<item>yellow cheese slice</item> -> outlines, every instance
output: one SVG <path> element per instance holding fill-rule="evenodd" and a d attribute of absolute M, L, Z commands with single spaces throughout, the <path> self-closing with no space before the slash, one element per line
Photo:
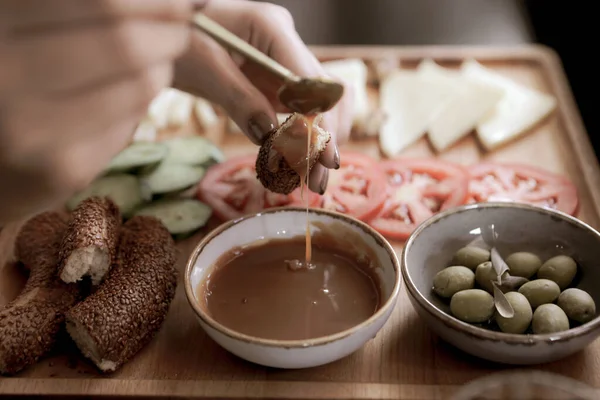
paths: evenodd
<path fill-rule="evenodd" d="M 428 136 L 434 148 L 438 151 L 443 151 L 474 130 L 477 124 L 485 115 L 491 111 L 501 98 L 504 92 L 500 89 L 486 84 L 465 79 L 459 72 L 447 69 L 430 60 L 424 60 L 418 67 L 419 74 L 440 85 L 452 88 L 453 96 L 428 126 Z"/>
<path fill-rule="evenodd" d="M 502 89 L 504 93 L 502 98 L 491 112 L 480 120 L 476 128 L 478 137 L 485 149 L 492 150 L 522 135 L 529 129 L 548 115 L 556 108 L 556 101 L 554 97 L 526 87 L 483 66 L 474 60 L 468 60 L 463 63 L 461 70 L 462 75 L 473 82 L 479 82 Z"/>

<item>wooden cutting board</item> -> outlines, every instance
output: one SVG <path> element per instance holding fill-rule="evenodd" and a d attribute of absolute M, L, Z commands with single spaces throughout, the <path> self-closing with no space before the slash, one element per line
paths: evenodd
<path fill-rule="evenodd" d="M 127 365 L 113 375 L 100 375 L 67 341 L 51 355 L 14 377 L 0 379 L 0 394 L 20 394 L 116 396 L 161 396 L 209 398 L 334 399 L 356 398 L 361 399 L 444 399 L 469 381 L 506 368 L 473 358 L 443 343 L 429 331 L 413 310 L 403 288 L 393 315 L 378 336 L 353 355 L 328 365 L 312 369 L 293 371 L 277 370 L 253 365 L 237 358 L 219 347 L 202 331 L 187 303 L 180 276 L 180 285 L 166 321 L 157 337 Z M 323 47 L 313 49 L 320 59 L 393 57 L 404 66 L 413 66 L 426 56 L 446 65 L 457 65 L 466 58 L 472 58 L 525 85 L 554 95 L 558 100 L 558 110 L 526 136 L 492 153 L 485 153 L 473 137 L 466 138 L 438 157 L 468 165 L 482 159 L 501 161 L 524 161 L 569 176 L 576 185 L 581 199 L 579 218 L 600 229 L 600 176 L 597 162 L 589 142 L 560 63 L 554 53 L 544 47 L 529 46 L 520 48 L 408 47 Z M 585 350 L 565 360 L 536 368 L 569 376 L 595 387 L 600 387 L 600 341 L 596 341 Z M 0 300 L 6 302 L 16 296 L 23 282 L 20 272 L 8 263 L 0 278 Z M 220 133 L 213 136 L 228 156 L 257 151 L 244 137 Z M 0 235 L 0 261 L 10 260 L 16 226 L 9 226 Z M 188 255 L 206 231 L 180 243 L 181 256 L 178 265 L 182 272 Z M 379 158 L 376 140 L 348 143 L 344 148 L 363 151 Z M 407 156 L 435 156 L 425 139 L 404 151 Z M 402 246 L 398 243 L 394 245 L 399 252 Z"/>

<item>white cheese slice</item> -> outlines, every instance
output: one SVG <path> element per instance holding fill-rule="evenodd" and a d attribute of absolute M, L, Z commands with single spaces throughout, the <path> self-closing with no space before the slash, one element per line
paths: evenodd
<path fill-rule="evenodd" d="M 557 103 L 554 97 L 523 86 L 483 66 L 474 60 L 468 60 L 463 63 L 461 70 L 462 75 L 474 82 L 481 82 L 504 90 L 504 96 L 490 113 L 480 120 L 476 128 L 478 137 L 484 147 L 488 150 L 492 150 L 522 135 L 529 129 L 548 115 L 556 108 Z"/>
<path fill-rule="evenodd" d="M 214 108 L 210 102 L 202 98 L 196 98 L 194 109 L 194 113 L 201 127 L 206 130 L 217 124 L 219 122 L 219 118 Z"/>
<path fill-rule="evenodd" d="M 458 72 L 447 69 L 430 60 L 425 60 L 418 66 L 418 73 L 433 81 L 452 89 L 454 96 L 445 105 L 428 127 L 428 136 L 434 148 L 438 151 L 443 151 L 474 130 L 477 124 L 485 115 L 491 111 L 501 98 L 504 90 L 483 83 L 475 82 L 466 79 Z"/>
<path fill-rule="evenodd" d="M 383 120 L 379 137 L 381 150 L 388 157 L 394 157 L 407 147 L 422 137 L 426 132 L 429 125 L 448 101 L 453 97 L 454 92 L 453 87 L 438 84 L 435 80 L 431 80 L 415 71 L 397 70 L 388 74 L 380 85 L 380 105 L 383 115 Z"/>
<path fill-rule="evenodd" d="M 352 87 L 354 100 L 353 113 L 353 121 L 356 123 L 367 117 L 370 111 L 370 107 L 367 90 L 368 68 L 363 60 L 356 58 L 350 58 L 348 59 L 336 60 L 321 63 L 324 69 L 332 77 L 341 79 L 344 84 Z"/>

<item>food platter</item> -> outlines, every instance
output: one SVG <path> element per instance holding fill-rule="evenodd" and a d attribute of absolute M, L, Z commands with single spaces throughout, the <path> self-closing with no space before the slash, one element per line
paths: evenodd
<path fill-rule="evenodd" d="M 50 395 L 163 396 L 209 398 L 340 399 L 344 398 L 379 399 L 411 398 L 416 399 L 446 398 L 467 382 L 495 371 L 502 367 L 472 358 L 442 342 L 424 326 L 409 303 L 403 289 L 393 314 L 377 337 L 356 353 L 335 363 L 311 369 L 292 371 L 267 369 L 245 362 L 228 353 L 207 337 L 197 322 L 186 300 L 180 276 L 179 287 L 164 325 L 153 341 L 118 372 L 102 376 L 79 355 L 75 346 L 66 344 L 49 356 L 13 377 L 0 379 L 0 394 Z M 558 58 L 548 49 L 536 46 L 513 48 L 417 47 L 321 47 L 313 49 L 320 59 L 361 58 L 368 60 L 384 57 L 396 60 L 405 68 L 415 68 L 421 60 L 429 58 L 449 68 L 458 67 L 463 60 L 474 59 L 483 65 L 524 85 L 554 96 L 557 100 L 556 111 L 521 137 L 492 151 L 486 151 L 473 135 L 466 136 L 444 151 L 436 153 L 424 137 L 404 149 L 401 156 L 439 159 L 465 165 L 481 162 L 526 163 L 553 173 L 564 175 L 575 185 L 579 198 L 578 217 L 596 228 L 600 227 L 600 175 L 597 162 L 584 129 Z M 596 341 L 582 352 L 564 360 L 537 368 L 572 377 L 593 387 L 600 387 L 600 379 L 596 373 L 600 356 L 600 344 Z M 224 132 L 225 123 L 205 134 L 222 149 L 226 157 L 242 156 L 257 151 L 245 137 Z M 0 299 L 5 302 L 17 295 L 24 278 L 8 263 L 0 279 Z M 214 218 L 200 233 L 179 242 L 178 269 L 182 271 L 188 256 L 202 236 L 219 222 Z M 377 159 L 382 158 L 376 139 L 352 140 L 339 150 L 359 152 Z M 5 227 L 0 237 L 2 261 L 11 260 L 12 242 L 18 229 L 18 225 Z M 394 240 L 395 250 L 401 251 L 402 243 Z"/>

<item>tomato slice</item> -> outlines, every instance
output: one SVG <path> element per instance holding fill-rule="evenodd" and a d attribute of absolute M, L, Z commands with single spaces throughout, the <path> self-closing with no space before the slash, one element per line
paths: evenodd
<path fill-rule="evenodd" d="M 477 164 L 469 168 L 470 180 L 469 188 L 470 194 L 469 202 L 504 201 L 510 201 L 530 204 L 559 210 L 572 215 L 577 212 L 579 202 L 576 188 L 566 177 L 531 166 L 522 164 L 508 164 L 487 162 Z"/>
<path fill-rule="evenodd" d="M 236 219 L 247 214 L 258 212 L 266 208 L 292 205 L 301 206 L 305 205 L 300 196 L 300 188 L 288 195 L 278 194 L 265 189 L 256 177 L 255 166 L 256 154 L 232 158 L 222 163 L 214 165 L 207 171 L 198 188 L 198 198 L 213 208 L 215 215 L 222 220 Z M 319 195 L 307 190 L 304 194 L 309 196 L 309 206 L 315 206 L 319 201 Z"/>
<path fill-rule="evenodd" d="M 341 153 L 341 167 L 337 170 L 330 170 L 326 193 L 320 197 L 318 207 L 348 214 L 360 220 L 367 221 L 379 212 L 385 198 L 386 190 L 385 176 L 378 166 L 378 161 L 361 153 L 349 152 Z M 297 193 L 293 194 L 295 202 L 299 202 Z"/>
<path fill-rule="evenodd" d="M 387 176 L 388 194 L 380 213 L 369 222 L 372 227 L 390 239 L 405 240 L 418 225 L 439 211 L 459 205 L 464 204 L 468 197 L 468 188 L 469 176 L 463 167 L 449 162 L 433 159 L 396 159 L 382 162 L 380 166 Z"/>

